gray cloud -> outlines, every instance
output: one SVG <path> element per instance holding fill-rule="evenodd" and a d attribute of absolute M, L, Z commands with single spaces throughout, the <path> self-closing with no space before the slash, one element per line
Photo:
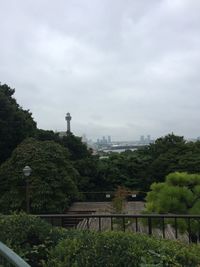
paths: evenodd
<path fill-rule="evenodd" d="M 20 105 L 31 110 L 40 128 L 59 130 L 65 130 L 64 116 L 69 110 L 73 116 L 72 127 L 75 133 L 79 135 L 86 133 L 88 137 L 95 138 L 102 135 L 111 135 L 115 139 L 137 139 L 142 134 L 150 134 L 155 137 L 172 132 L 190 137 L 195 137 L 200 135 L 199 117 L 200 81 L 199 69 L 200 65 L 200 2 L 196 0 L 125 0 L 78 0 L 74 1 L 20 0 L 0 0 L 0 15 L 1 19 L 0 30 L 1 37 L 0 48 L 0 81 L 16 88 L 16 97 Z"/>

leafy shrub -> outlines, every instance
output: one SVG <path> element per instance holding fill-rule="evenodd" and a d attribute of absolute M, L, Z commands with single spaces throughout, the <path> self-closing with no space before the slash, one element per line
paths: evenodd
<path fill-rule="evenodd" d="M 35 216 L 28 215 L 24 213 L 4 216 L 6 215 L 0 215 L 0 240 L 12 249 L 29 263 L 32 267 L 41 266 L 43 262 L 47 259 L 48 255 L 49 249 L 53 247 L 57 244 L 59 239 L 67 236 L 67 230 L 61 228 L 53 227 L 49 224 L 43 220 Z"/>
<path fill-rule="evenodd" d="M 184 267 L 188 266 L 195 267 L 199 266 L 200 262 L 200 250 L 198 245 L 188 245 L 178 242 L 153 238 L 140 234 L 117 232 L 111 232 L 97 233 L 85 231 L 72 230 L 68 230 L 61 228 L 53 227 L 43 220 L 34 216 L 22 213 L 5 216 L 0 214 L 0 240 L 6 244 L 27 261 L 33 267 L 80 267 L 84 266 L 89 267 L 113 266 L 120 267 L 138 266 L 142 267 L 169 266 Z"/>
<path fill-rule="evenodd" d="M 10 214 L 13 212 L 26 210 L 26 191 L 25 193 L 27 179 L 28 179 L 29 183 L 30 212 L 35 214 L 42 213 L 62 213 L 78 195 L 77 181 L 78 173 L 69 159 L 68 151 L 60 145 L 52 141 L 38 141 L 32 138 L 28 138 L 21 143 L 13 152 L 10 158 L 0 166 L 0 212 L 6 214 Z M 32 169 L 31 175 L 26 179 L 21 170 L 28 164 Z"/>
<path fill-rule="evenodd" d="M 200 262 L 200 253 L 199 246 L 195 245 L 186 245 L 176 241 L 164 240 L 153 238 L 140 234 L 117 232 L 94 233 L 90 232 L 71 232 L 71 236 L 61 241 L 51 252 L 47 263 L 44 267 L 80 267 L 85 266 L 89 267 L 114 266 L 118 267 L 159 266 L 186 266 L 199 266 Z"/>

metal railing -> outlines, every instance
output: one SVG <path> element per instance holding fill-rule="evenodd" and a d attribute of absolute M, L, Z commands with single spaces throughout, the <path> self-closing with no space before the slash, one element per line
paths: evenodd
<path fill-rule="evenodd" d="M 80 197 L 78 200 L 79 201 L 86 201 L 88 202 L 99 201 L 101 202 L 110 201 L 114 198 L 115 194 L 115 191 L 90 191 L 88 192 L 84 191 L 79 191 Z M 142 191 L 133 191 L 131 190 L 127 193 L 126 197 L 127 201 L 143 201 L 147 193 L 148 192 Z"/>
<path fill-rule="evenodd" d="M 28 264 L 12 250 L 6 246 L 6 245 L 1 242 L 0 243 L 0 267 L 32 267 Z"/>
<path fill-rule="evenodd" d="M 146 229 L 146 234 L 151 235 L 153 234 L 155 228 L 160 229 L 161 235 L 164 238 L 166 238 L 166 230 L 168 225 L 170 224 L 174 230 L 174 238 L 178 239 L 179 235 L 181 235 L 181 225 L 185 224 L 184 225 L 185 229 L 187 233 L 187 237 L 189 242 L 200 242 L 200 215 L 186 215 L 164 214 L 136 214 L 132 215 L 128 214 L 45 214 L 41 215 L 36 215 L 41 218 L 46 220 L 54 226 L 58 226 L 67 227 L 66 220 L 77 219 L 77 221 L 84 220 L 86 221 L 85 225 L 87 230 L 93 230 L 91 226 L 91 219 L 96 219 L 96 230 L 100 231 L 104 230 L 102 226 L 105 219 L 108 221 L 109 219 L 109 227 L 107 226 L 106 230 L 115 230 L 114 227 L 116 223 L 121 225 L 120 230 L 124 231 L 128 230 L 128 226 L 130 226 L 130 220 L 132 225 L 131 229 L 136 232 L 140 232 L 139 228 L 139 224 L 145 225 Z M 76 228 L 77 224 L 73 226 Z"/>

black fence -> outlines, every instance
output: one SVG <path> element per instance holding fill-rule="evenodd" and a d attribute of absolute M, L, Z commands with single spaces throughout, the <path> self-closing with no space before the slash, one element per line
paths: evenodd
<path fill-rule="evenodd" d="M 160 214 L 137 214 L 132 215 L 126 214 L 48 214 L 38 215 L 41 218 L 46 220 L 54 226 L 61 226 L 67 228 L 74 227 L 72 228 L 77 228 L 77 226 L 81 221 L 85 221 L 85 225 L 84 229 L 89 230 L 94 230 L 91 226 L 91 220 L 95 218 L 96 224 L 96 230 L 101 231 L 103 230 L 102 225 L 105 220 L 109 221 L 106 230 L 116 230 L 116 224 L 121 227 L 117 228 L 119 230 L 126 231 L 131 224 L 133 231 L 137 232 L 141 232 L 139 229 L 139 225 L 143 225 L 146 229 L 146 233 L 151 236 L 155 229 L 159 229 L 163 238 L 166 238 L 167 225 L 171 225 L 172 229 L 174 229 L 174 238 L 176 239 L 184 233 L 186 233 L 187 238 L 189 242 L 200 242 L 200 215 L 182 215 L 166 214 L 168 215 Z"/>

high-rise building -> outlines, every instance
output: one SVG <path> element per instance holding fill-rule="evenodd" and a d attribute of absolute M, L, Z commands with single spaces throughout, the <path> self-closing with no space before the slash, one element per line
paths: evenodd
<path fill-rule="evenodd" d="M 143 144 L 145 140 L 144 139 L 144 135 L 141 135 L 140 138 L 140 143 L 142 143 Z"/>
<path fill-rule="evenodd" d="M 111 144 L 111 136 L 108 136 L 108 143 Z"/>
<path fill-rule="evenodd" d="M 103 144 L 107 144 L 107 141 L 104 135 L 102 141 Z"/>

